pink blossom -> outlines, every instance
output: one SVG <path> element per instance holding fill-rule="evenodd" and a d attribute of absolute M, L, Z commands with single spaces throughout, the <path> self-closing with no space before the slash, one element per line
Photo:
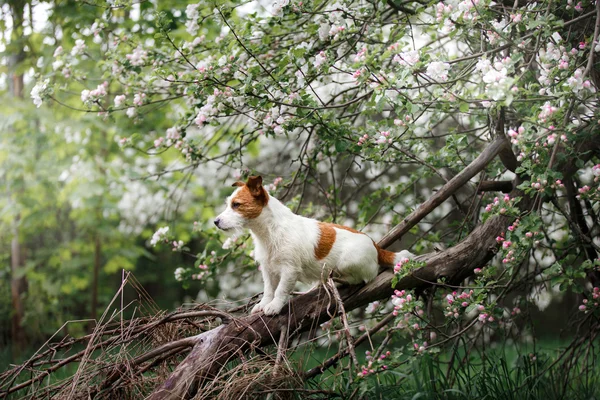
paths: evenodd
<path fill-rule="evenodd" d="M 125 95 L 117 95 L 116 97 L 115 95 L 114 103 L 115 107 L 119 107 L 123 105 L 125 101 L 126 97 Z"/>
<path fill-rule="evenodd" d="M 583 187 L 578 189 L 578 192 L 581 194 L 587 193 L 590 189 L 591 188 L 587 185 L 583 186 Z"/>
<path fill-rule="evenodd" d="M 139 106 L 143 105 L 144 101 L 145 97 L 146 99 L 146 94 L 144 93 L 138 93 L 134 95 L 133 103 L 134 105 Z"/>

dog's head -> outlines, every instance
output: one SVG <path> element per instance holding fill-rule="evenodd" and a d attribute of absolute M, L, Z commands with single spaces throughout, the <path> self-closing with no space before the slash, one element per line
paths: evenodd
<path fill-rule="evenodd" d="M 226 201 L 227 208 L 214 220 L 214 224 L 220 229 L 224 230 L 237 229 L 241 229 L 250 221 L 260 216 L 264 207 L 267 205 L 269 198 L 268 194 L 262 185 L 262 176 L 250 176 L 246 183 L 237 181 L 231 186 L 238 187 L 234 192 Z"/>

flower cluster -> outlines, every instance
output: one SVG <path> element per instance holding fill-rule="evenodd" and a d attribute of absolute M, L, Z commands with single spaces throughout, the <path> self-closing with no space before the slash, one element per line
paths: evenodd
<path fill-rule="evenodd" d="M 409 258 L 402 258 L 394 267 L 394 273 L 397 274 L 401 272 L 403 266 L 411 261 L 410 260 Z"/>
<path fill-rule="evenodd" d="M 183 281 L 185 277 L 186 270 L 184 268 L 180 267 L 179 267 L 175 269 L 174 274 L 175 280 L 179 281 Z"/>
<path fill-rule="evenodd" d="M 203 264 L 199 264 L 198 267 L 200 270 L 200 272 L 195 274 L 192 274 L 191 277 L 194 280 L 200 280 L 202 279 L 209 274 L 208 267 L 207 265 Z"/>
<path fill-rule="evenodd" d="M 273 191 L 277 189 L 278 185 L 283 181 L 283 178 L 282 177 L 278 177 L 272 182 L 274 183 L 269 184 L 267 188 L 269 191 Z"/>
<path fill-rule="evenodd" d="M 114 101 L 115 108 L 116 107 L 120 107 L 125 104 L 126 96 L 123 94 L 115 96 Z"/>
<path fill-rule="evenodd" d="M 425 74 L 430 78 L 435 81 L 440 82 L 446 82 L 448 79 L 448 72 L 450 68 L 450 64 L 443 62 L 435 61 L 428 64 Z"/>
<path fill-rule="evenodd" d="M 506 57 L 501 60 L 493 62 L 485 58 L 478 61 L 475 68 L 482 74 L 482 80 L 485 85 L 485 92 L 494 100 L 505 98 L 511 87 L 514 79 L 508 77 L 509 69 L 513 63 L 510 57 Z"/>
<path fill-rule="evenodd" d="M 361 146 L 368 140 L 369 136 L 368 134 L 364 134 L 364 135 L 360 137 L 357 143 L 358 146 Z"/>
<path fill-rule="evenodd" d="M 320 51 L 315 57 L 314 63 L 314 67 L 317 68 L 318 68 L 322 65 L 327 61 L 327 55 L 324 51 Z"/>
<path fill-rule="evenodd" d="M 594 287 L 591 294 L 591 299 L 583 299 L 582 303 L 579 307 L 579 310 L 583 312 L 587 313 L 591 311 L 599 309 L 600 299 L 600 288 L 598 287 Z"/>
<path fill-rule="evenodd" d="M 83 90 L 81 93 L 81 101 L 89 107 L 94 103 L 98 102 L 107 95 L 108 82 L 104 81 L 102 84 L 98 85 L 96 89 L 90 90 Z"/>
<path fill-rule="evenodd" d="M 464 291 L 460 293 L 456 291 L 446 295 L 445 299 L 446 303 L 444 314 L 446 317 L 453 318 L 458 318 L 461 312 L 465 312 L 466 309 L 473 304 L 475 305 L 470 308 L 474 308 L 479 311 L 483 311 L 485 307 L 479 304 L 474 303 L 474 293 L 473 289 L 468 291 Z"/>
<path fill-rule="evenodd" d="M 184 246 L 184 242 L 181 240 L 177 241 L 175 240 L 171 242 L 172 246 L 172 251 L 176 252 L 180 252 L 182 251 Z"/>
<path fill-rule="evenodd" d="M 516 212 L 515 206 L 517 199 L 515 198 L 511 198 L 507 193 L 503 198 L 495 197 L 492 202 L 486 205 L 485 209 L 484 209 L 486 213 L 495 213 L 505 215 Z"/>
<path fill-rule="evenodd" d="M 75 57 L 75 56 L 83 54 L 86 48 L 86 46 L 85 41 L 81 39 L 77 39 L 75 42 L 75 46 L 73 47 L 71 51 L 71 55 Z"/>
<path fill-rule="evenodd" d="M 371 303 L 366 307 L 365 312 L 367 314 L 374 314 L 379 308 L 381 304 L 379 301 L 375 301 Z"/>
<path fill-rule="evenodd" d="M 147 51 L 146 51 L 140 46 L 139 46 L 134 49 L 132 53 L 126 55 L 126 59 L 130 62 L 131 65 L 136 66 L 142 66 L 146 63 L 148 55 Z"/>
<path fill-rule="evenodd" d="M 391 356 L 391 352 L 387 351 L 379 356 L 380 357 L 376 357 L 369 351 L 365 351 L 367 365 L 361 366 L 361 370 L 358 374 L 359 378 L 367 376 L 376 372 L 376 371 L 387 370 L 388 366 L 385 364 L 385 360 Z"/>
<path fill-rule="evenodd" d="M 154 247 L 160 242 L 163 241 L 168 242 L 169 238 L 168 234 L 169 230 L 169 229 L 168 225 L 167 227 L 163 227 L 158 229 L 153 235 L 150 241 L 150 245 Z"/>
<path fill-rule="evenodd" d="M 49 79 L 45 79 L 44 81 L 38 81 L 35 86 L 31 89 L 30 95 L 33 100 L 34 105 L 39 108 L 41 105 L 43 101 L 42 100 L 42 96 L 47 92 L 49 81 Z"/>
<path fill-rule="evenodd" d="M 391 144 L 392 142 L 392 138 L 388 136 L 390 136 L 390 132 L 388 131 L 381 131 L 378 138 L 376 139 L 376 143 L 379 144 L 387 144 L 385 143 Z"/>
<path fill-rule="evenodd" d="M 395 290 L 391 298 L 391 301 L 394 307 L 392 313 L 394 316 L 398 316 L 400 312 L 407 312 L 416 309 L 414 310 L 420 309 L 420 305 L 411 293 L 404 290 L 400 291 L 399 290 Z"/>
<path fill-rule="evenodd" d="M 407 66 L 411 67 L 415 65 L 415 64 L 419 62 L 420 58 L 419 52 L 415 50 L 406 52 L 402 52 L 394 56 L 392 61 L 402 66 Z"/>
<path fill-rule="evenodd" d="M 191 4 L 187 5 L 185 13 L 187 18 L 186 27 L 187 32 L 192 35 L 196 35 L 199 28 L 198 21 L 199 13 L 198 8 L 202 4 L 199 3 L 195 4 Z"/>

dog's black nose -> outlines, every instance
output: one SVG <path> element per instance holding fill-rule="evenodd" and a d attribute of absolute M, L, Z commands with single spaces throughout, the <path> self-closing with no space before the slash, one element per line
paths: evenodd
<path fill-rule="evenodd" d="M 220 219 L 218 218 L 214 220 L 214 222 L 215 226 L 219 227 Z"/>

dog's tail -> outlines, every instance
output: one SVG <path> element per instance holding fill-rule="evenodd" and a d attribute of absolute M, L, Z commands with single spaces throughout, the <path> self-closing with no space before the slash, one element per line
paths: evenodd
<path fill-rule="evenodd" d="M 375 244 L 377 250 L 378 256 L 378 265 L 388 268 L 394 268 L 397 264 L 406 259 L 411 259 L 415 258 L 415 255 L 406 250 L 403 250 L 397 253 L 392 252 L 381 248 Z"/>

